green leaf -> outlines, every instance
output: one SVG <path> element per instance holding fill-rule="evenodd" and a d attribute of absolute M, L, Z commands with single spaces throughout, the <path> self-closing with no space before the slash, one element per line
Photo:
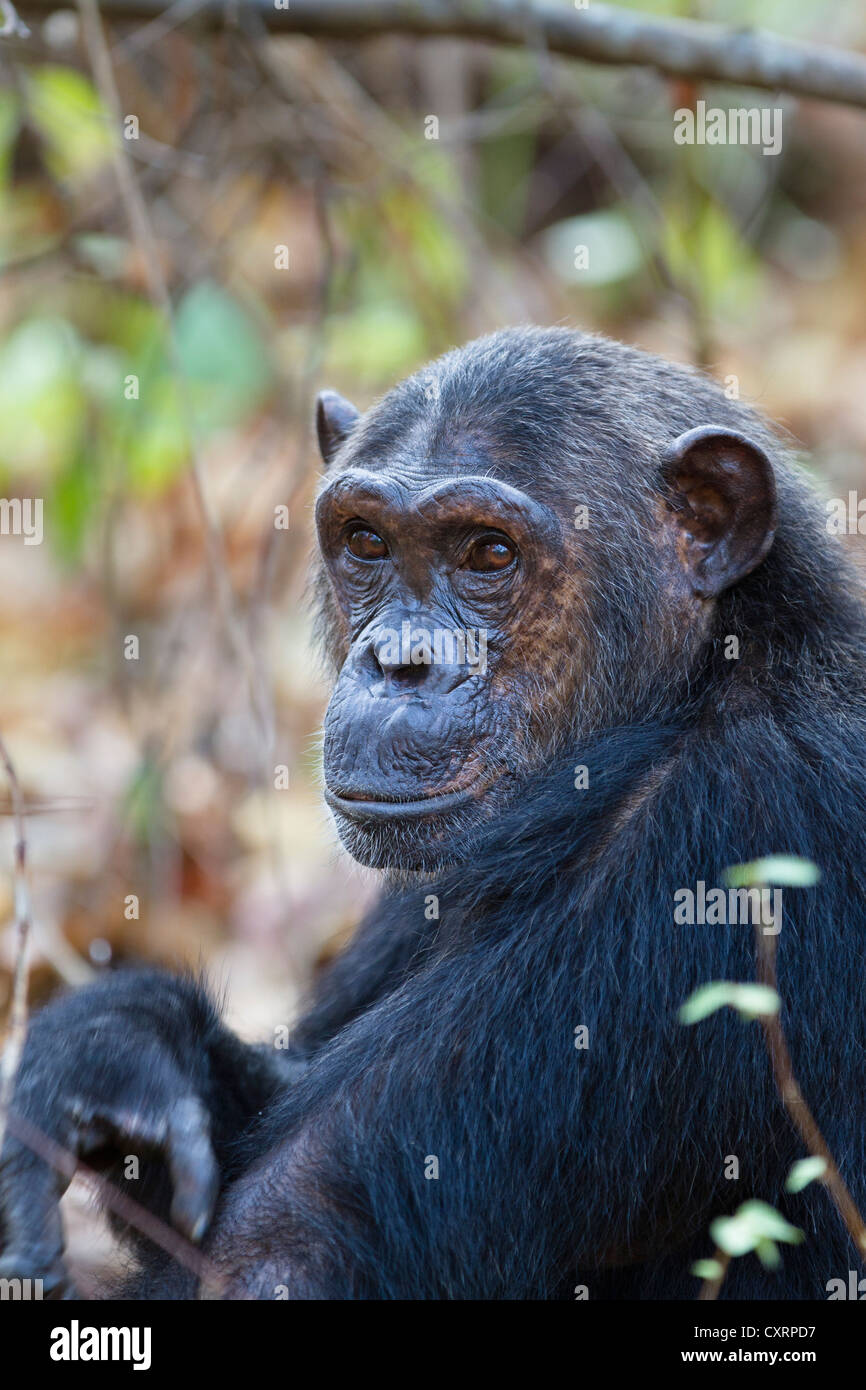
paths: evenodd
<path fill-rule="evenodd" d="M 123 454 L 130 483 L 135 491 L 143 495 L 158 494 L 171 484 L 187 465 L 190 455 L 190 442 L 176 382 L 166 376 L 147 385 L 142 381 L 142 394 L 138 401 L 123 402 L 123 429 L 120 436 L 124 440 Z"/>
<path fill-rule="evenodd" d="M 620 211 L 613 209 L 587 213 L 553 224 L 544 232 L 542 240 L 547 262 L 560 279 L 589 288 L 613 284 L 636 274 L 644 265 L 644 254 L 629 219 Z M 587 265 L 580 269 L 575 267 L 576 248 L 585 246 L 587 250 Z"/>
<path fill-rule="evenodd" d="M 708 983 L 697 990 L 683 1003 L 677 1016 L 682 1024 L 691 1025 L 701 1021 L 723 1007 L 732 1007 L 744 1020 L 751 1021 L 759 1017 L 778 1013 L 781 1003 L 778 994 L 766 985 L 722 981 Z"/>
<path fill-rule="evenodd" d="M 264 341 L 256 323 L 237 301 L 212 282 L 203 282 L 192 289 L 181 302 L 175 320 L 176 341 L 185 381 L 185 391 L 194 415 L 197 428 L 205 432 L 236 423 L 263 398 L 271 385 L 272 371 Z"/>
<path fill-rule="evenodd" d="M 709 312 L 716 313 L 746 305 L 755 296 L 761 270 L 759 258 L 729 213 L 714 197 L 693 189 L 699 196 L 696 204 L 693 198 L 681 203 L 669 199 L 664 208 L 663 249 L 666 260 L 678 281 L 698 287 Z M 725 154 L 736 153 L 733 148 Z"/>
<path fill-rule="evenodd" d="M 717 1246 L 734 1258 L 755 1250 L 764 1263 L 774 1258 L 767 1248 L 767 1242 L 778 1242 L 788 1244 L 800 1244 L 804 1238 L 803 1232 L 786 1221 L 784 1217 L 768 1204 L 755 1200 L 751 1200 L 742 1205 L 733 1216 L 716 1218 L 711 1224 L 710 1233 Z"/>
<path fill-rule="evenodd" d="M 56 479 L 52 499 L 53 536 L 59 555 L 69 563 L 79 559 L 91 518 L 100 501 L 99 474 L 92 461 L 82 450 Z"/>
<path fill-rule="evenodd" d="M 167 819 L 162 770 L 152 758 L 146 755 L 135 770 L 127 785 L 123 798 L 121 814 L 136 842 L 144 844 L 155 842 L 164 831 Z"/>
<path fill-rule="evenodd" d="M 821 873 L 817 866 L 809 860 L 794 856 L 776 855 L 729 867 L 723 872 L 723 881 L 730 887 L 754 887 L 765 886 L 812 887 L 820 881 Z"/>
<path fill-rule="evenodd" d="M 774 1241 L 765 1238 L 758 1240 L 754 1251 L 765 1268 L 772 1269 L 778 1269 L 782 1262 L 781 1256 L 777 1246 Z"/>
<path fill-rule="evenodd" d="M 821 1178 L 827 1170 L 827 1161 L 821 1156 L 811 1156 L 804 1159 L 799 1160 L 792 1165 L 785 1183 L 785 1190 L 791 1193 L 798 1193 L 814 1181 Z"/>
<path fill-rule="evenodd" d="M 12 473 L 51 474 L 65 466 L 77 449 L 86 418 L 86 403 L 80 380 L 81 344 L 72 326 L 63 319 L 46 317 L 30 319 L 19 325 L 10 335 L 0 351 L 0 466 Z"/>
<path fill-rule="evenodd" d="M 780 996 L 768 986 L 752 983 L 735 985 L 731 1006 L 744 1020 L 751 1021 L 763 1016 L 771 1016 L 778 1013 L 781 1007 Z"/>
<path fill-rule="evenodd" d="M 680 1022 L 689 1025 L 697 1023 L 718 1010 L 729 1005 L 731 1001 L 731 982 L 722 981 L 709 983 L 696 990 L 682 1005 L 677 1016 Z"/>
<path fill-rule="evenodd" d="M 86 181 L 110 159 L 115 139 L 120 139 L 120 133 L 113 130 L 109 115 L 90 81 L 75 69 L 61 66 L 47 65 L 31 69 L 26 79 L 27 100 L 31 119 L 45 142 L 47 165 L 60 180 L 72 182 Z"/>
<path fill-rule="evenodd" d="M 0 180 L 5 183 L 11 162 L 14 146 L 20 127 L 20 104 L 17 93 L 5 87 L 0 92 Z"/>
<path fill-rule="evenodd" d="M 703 1259 L 694 1263 L 691 1267 L 691 1273 L 696 1277 L 703 1280 L 714 1280 L 720 1278 L 724 1272 L 722 1264 L 714 1259 Z"/>
<path fill-rule="evenodd" d="M 330 320 L 327 354 L 328 369 L 337 378 L 355 379 L 368 384 L 377 385 L 404 371 L 407 365 L 424 359 L 427 341 L 423 323 L 409 304 L 380 303 L 361 306 L 350 314 Z"/>

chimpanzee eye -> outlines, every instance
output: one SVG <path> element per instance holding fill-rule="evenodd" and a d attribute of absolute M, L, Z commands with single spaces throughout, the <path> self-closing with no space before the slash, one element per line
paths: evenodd
<path fill-rule="evenodd" d="M 467 563 L 468 568 L 477 572 L 493 572 L 505 569 L 512 564 L 516 557 L 516 550 L 507 540 L 500 536 L 488 536 L 477 541 L 470 552 Z"/>
<path fill-rule="evenodd" d="M 375 532 L 365 527 L 357 527 L 348 536 L 346 542 L 346 548 L 356 558 L 368 561 L 382 559 L 388 554 L 387 546 L 383 539 Z"/>

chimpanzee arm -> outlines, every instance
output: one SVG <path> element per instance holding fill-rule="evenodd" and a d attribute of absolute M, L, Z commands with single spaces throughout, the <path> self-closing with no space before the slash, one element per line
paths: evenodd
<path fill-rule="evenodd" d="M 414 930 L 405 940 L 392 921 L 385 937 L 381 917 L 372 914 L 346 952 L 323 975 L 315 990 L 312 1006 L 287 1051 L 245 1044 L 221 1024 L 212 1000 L 195 980 L 148 970 L 120 972 L 53 1002 L 32 1020 L 17 1081 L 12 1121 L 0 1165 L 0 1268 L 44 1279 L 49 1292 L 66 1288 L 58 1201 L 67 1183 L 26 1141 L 26 1126 L 102 1170 L 133 1198 L 195 1240 L 207 1226 L 219 1189 L 233 1175 L 233 1142 L 276 1093 L 303 1072 L 311 1055 L 394 979 L 416 947 Z M 139 1175 L 132 1181 L 124 1181 L 128 1157 L 139 1157 Z"/>
<path fill-rule="evenodd" d="M 243 1044 L 221 1024 L 212 1002 L 194 979 L 136 970 L 115 974 L 55 1001 L 32 1020 L 18 1074 L 0 1170 L 0 1241 L 3 1270 L 45 1279 L 48 1291 L 62 1292 L 65 1281 L 58 1199 L 68 1182 L 36 1152 L 40 1136 L 105 1170 L 130 1195 L 194 1239 L 200 1238 L 210 1218 L 230 1142 L 281 1085 L 281 1069 L 274 1055 Z M 138 1169 L 127 1182 L 122 1181 L 129 1156 L 138 1158 Z"/>

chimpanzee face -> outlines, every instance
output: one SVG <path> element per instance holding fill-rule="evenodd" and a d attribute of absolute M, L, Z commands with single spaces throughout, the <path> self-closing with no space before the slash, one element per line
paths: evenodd
<path fill-rule="evenodd" d="M 361 862 L 410 868 L 432 867 L 441 859 L 443 843 L 500 805 L 530 757 L 532 704 L 551 631 L 550 602 L 566 559 L 563 523 L 554 510 L 487 470 L 486 462 L 463 449 L 459 469 L 433 458 L 409 479 L 403 469 L 347 467 L 326 486 L 317 503 L 318 539 L 349 649 L 325 719 L 324 766 L 327 798 L 346 846 Z"/>
<path fill-rule="evenodd" d="M 520 381 L 500 383 L 487 372 L 483 408 L 461 409 L 466 383 L 432 429 L 422 393 L 412 378 L 365 418 L 333 392 L 320 396 L 317 419 L 320 448 L 330 470 L 317 501 L 316 519 L 323 566 L 320 585 L 326 641 L 339 671 L 325 719 L 324 760 L 325 794 L 345 846 L 361 863 L 394 870 L 431 870 L 459 852 L 464 834 L 514 798 L 527 775 L 582 732 L 638 717 L 663 683 L 671 692 L 705 639 L 716 596 L 760 563 L 772 540 L 775 500 L 772 470 L 764 453 L 736 431 L 708 425 L 682 433 L 654 455 L 617 441 L 618 420 L 593 421 L 592 412 L 555 420 L 553 393 L 542 377 L 532 398 Z M 579 532 L 573 516 L 578 495 L 589 498 L 595 527 Z M 505 429 L 493 415 L 499 398 L 518 402 Z M 533 409 L 537 428 L 520 436 Z"/>

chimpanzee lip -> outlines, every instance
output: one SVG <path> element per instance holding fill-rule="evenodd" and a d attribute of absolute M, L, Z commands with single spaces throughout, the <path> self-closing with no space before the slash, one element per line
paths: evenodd
<path fill-rule="evenodd" d="M 325 799 L 330 808 L 354 820 L 378 820 L 416 818 L 444 813 L 459 808 L 477 796 L 477 785 L 467 786 L 413 800 L 340 794 L 326 788 L 324 793 Z"/>

